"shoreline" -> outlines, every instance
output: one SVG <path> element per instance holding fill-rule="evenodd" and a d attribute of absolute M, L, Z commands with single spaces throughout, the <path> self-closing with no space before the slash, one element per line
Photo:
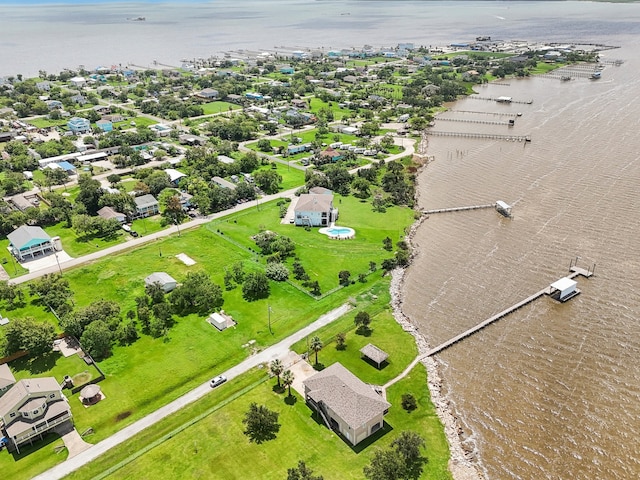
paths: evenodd
<path fill-rule="evenodd" d="M 437 361 L 431 357 L 427 357 L 421 360 L 427 371 L 427 384 L 432 402 L 439 418 L 442 423 L 450 451 L 450 456 L 448 467 L 454 480 L 486 480 L 474 459 L 478 453 L 473 449 L 464 446 L 464 430 L 451 410 L 450 401 L 442 391 L 442 379 Z M 392 314 L 397 322 L 405 331 L 413 336 L 418 349 L 418 356 L 426 353 L 430 347 L 429 343 L 402 309 L 403 301 L 403 288 L 405 284 L 405 278 L 408 267 L 394 269 L 391 273 L 390 291 L 391 297 Z M 405 239 L 409 245 L 412 259 L 417 255 L 413 243 L 413 239 L 416 231 L 428 217 L 423 215 L 413 223 Z M 422 172 L 429 162 L 425 162 L 418 171 L 418 175 Z"/>

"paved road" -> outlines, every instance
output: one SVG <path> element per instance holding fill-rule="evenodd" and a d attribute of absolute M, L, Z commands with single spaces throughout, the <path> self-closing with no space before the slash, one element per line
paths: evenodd
<path fill-rule="evenodd" d="M 94 460 L 114 447 L 127 440 L 148 427 L 158 422 L 189 404 L 201 398 L 212 390 L 206 382 L 163 407 L 155 411 L 86 450 L 58 465 L 37 476 L 33 480 L 58 480 Z M 223 373 L 229 381 L 257 366 L 277 358 L 281 358 L 287 354 L 292 344 L 305 338 L 320 328 L 332 322 L 349 311 L 350 307 L 347 303 L 322 316 L 308 326 L 300 330 L 274 345 L 247 359 Z"/>
<path fill-rule="evenodd" d="M 178 227 L 173 226 L 158 232 L 129 240 L 123 243 L 80 257 L 61 263 L 59 268 L 56 263 L 50 267 L 23 275 L 11 280 L 11 284 L 18 284 L 26 282 L 50 273 L 58 273 L 59 269 L 66 270 L 132 248 L 137 247 L 168 236 L 178 232 Z M 206 217 L 195 219 L 180 225 L 180 231 L 199 226 L 237 211 L 240 211 L 255 207 L 257 203 L 251 202 L 246 202 L 230 209 L 215 213 Z M 298 188 L 293 188 L 276 194 L 264 196 L 258 200 L 261 204 L 278 198 L 293 197 Z"/>

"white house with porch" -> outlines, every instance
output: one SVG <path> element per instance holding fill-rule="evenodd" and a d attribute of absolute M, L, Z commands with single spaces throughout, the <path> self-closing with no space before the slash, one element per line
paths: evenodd
<path fill-rule="evenodd" d="M 336 221 L 338 217 L 338 209 L 333 207 L 333 194 L 300 194 L 294 210 L 294 223 L 298 226 L 308 226 L 312 227 L 323 226 L 327 226 Z"/>
<path fill-rule="evenodd" d="M 55 242 L 40 226 L 33 226 L 23 225 L 6 236 L 9 240 L 9 249 L 12 255 L 20 262 L 32 259 L 55 252 Z"/>
<path fill-rule="evenodd" d="M 72 416 L 68 402 L 55 378 L 51 377 L 42 378 L 24 379 L 17 382 L 0 399 L 0 418 L 1 422 L 0 431 L 8 441 L 8 448 L 19 452 L 20 444 L 31 443 L 64 422 L 71 420 Z"/>

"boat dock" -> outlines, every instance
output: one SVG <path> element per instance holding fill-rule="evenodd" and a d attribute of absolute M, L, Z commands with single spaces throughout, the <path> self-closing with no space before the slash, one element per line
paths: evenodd
<path fill-rule="evenodd" d="M 503 125 L 507 126 L 512 125 L 515 118 L 515 115 L 513 119 L 505 121 L 478 120 L 468 119 L 449 118 L 441 117 L 437 117 L 437 122 L 443 121 L 452 122 L 471 123 L 476 124 L 499 125 Z"/>
<path fill-rule="evenodd" d="M 456 207 L 439 209 L 427 210 L 421 212 L 426 215 L 441 213 L 453 212 L 473 210 L 491 208 L 497 207 L 495 203 L 490 204 L 478 205 L 470 206 Z"/>
<path fill-rule="evenodd" d="M 439 353 L 467 337 L 472 335 L 489 325 L 521 308 L 526 305 L 543 296 L 551 294 L 550 287 L 546 287 L 512 306 L 498 313 L 469 329 L 423 354 L 422 359 Z M 588 270 L 576 266 L 572 264 L 570 267 L 570 273 L 567 278 L 572 279 L 580 275 L 588 278 L 593 275 L 594 270 Z"/>
<path fill-rule="evenodd" d="M 515 135 L 495 134 L 483 133 L 461 132 L 438 131 L 434 130 L 426 130 L 426 135 L 436 136 L 472 138 L 481 139 L 502 140 L 509 141 L 530 142 L 531 139 L 530 135 Z"/>
<path fill-rule="evenodd" d="M 472 95 L 467 98 L 472 99 L 490 101 L 501 103 L 525 104 L 532 104 L 533 100 L 524 101 L 520 100 L 515 100 L 510 97 L 484 97 Z"/>

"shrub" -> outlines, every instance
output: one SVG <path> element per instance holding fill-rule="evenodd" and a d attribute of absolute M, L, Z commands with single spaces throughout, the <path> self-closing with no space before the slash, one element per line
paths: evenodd
<path fill-rule="evenodd" d="M 289 277 L 289 270 L 284 264 L 280 263 L 268 263 L 266 267 L 265 273 L 268 278 L 275 281 L 286 281 Z"/>

